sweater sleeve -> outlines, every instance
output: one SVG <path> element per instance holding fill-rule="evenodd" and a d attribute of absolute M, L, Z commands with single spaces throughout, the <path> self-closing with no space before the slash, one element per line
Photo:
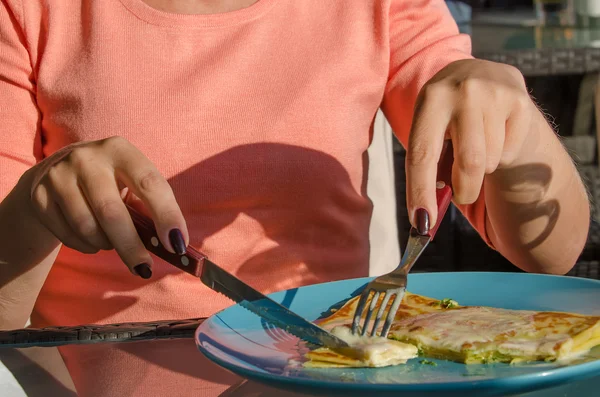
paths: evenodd
<path fill-rule="evenodd" d="M 0 5 L 0 178 L 0 201 L 4 198 L 14 187 L 22 174 L 41 158 L 41 115 L 36 103 L 36 88 L 32 64 L 26 44 L 26 36 L 20 0 L 1 0 Z"/>
<path fill-rule="evenodd" d="M 388 80 L 382 105 L 382 109 L 399 140 L 407 147 L 416 99 L 419 92 L 426 82 L 447 65 L 458 60 L 472 58 L 470 38 L 460 33 L 443 0 L 391 0 L 389 11 L 389 35 L 390 63 Z M 457 206 L 490 247 L 491 245 L 486 230 L 484 193 L 482 188 L 478 201 L 470 205 Z"/>

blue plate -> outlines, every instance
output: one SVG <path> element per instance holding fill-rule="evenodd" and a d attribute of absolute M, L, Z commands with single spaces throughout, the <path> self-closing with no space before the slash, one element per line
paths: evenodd
<path fill-rule="evenodd" d="M 282 331 L 269 325 L 239 305 L 235 305 L 218 313 L 200 325 L 196 333 L 196 343 L 201 352 L 217 364 L 241 376 L 273 386 L 301 392 L 353 395 L 364 395 L 374 393 L 378 395 L 424 396 L 429 395 L 457 396 L 474 395 L 480 396 L 507 395 L 547 388 L 600 375 L 600 349 L 596 348 L 585 357 L 571 364 L 537 363 L 510 366 L 505 364 L 466 365 L 440 360 L 431 360 L 437 365 L 431 365 L 419 358 L 411 360 L 405 365 L 376 369 L 301 369 L 288 364 L 306 351 L 304 343 Z M 437 273 L 415 274 L 409 276 L 409 291 L 438 299 L 451 298 L 463 305 L 480 305 L 512 309 L 547 311 L 566 311 L 600 316 L 600 281 L 586 279 L 518 273 L 483 273 Z M 371 279 L 363 278 L 309 286 L 272 294 L 272 298 L 310 320 L 317 319 L 331 307 L 355 295 Z"/>

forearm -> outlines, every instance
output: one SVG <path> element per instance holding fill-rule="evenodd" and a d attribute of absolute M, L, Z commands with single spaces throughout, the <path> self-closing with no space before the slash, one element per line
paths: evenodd
<path fill-rule="evenodd" d="M 499 252 L 517 266 L 525 271 L 547 273 L 564 274 L 573 267 L 585 244 L 589 227 L 590 210 L 586 190 L 570 157 L 550 127 L 541 114 L 537 114 L 517 164 L 505 169 L 500 169 L 485 178 L 484 183 L 487 233 L 492 243 Z"/>
<path fill-rule="evenodd" d="M 23 327 L 29 317 L 41 288 L 60 248 L 60 243 L 38 220 L 33 218 L 30 212 L 24 209 L 23 195 L 17 186 L 0 204 L 0 329 L 11 329 Z"/>

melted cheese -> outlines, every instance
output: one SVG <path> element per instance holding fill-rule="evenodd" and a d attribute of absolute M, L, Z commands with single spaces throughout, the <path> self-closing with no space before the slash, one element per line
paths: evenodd
<path fill-rule="evenodd" d="M 403 343 L 390 343 L 391 340 L 383 337 L 375 336 L 376 337 L 362 336 L 353 334 L 350 328 L 343 326 L 333 328 L 332 333 L 349 344 L 354 349 L 358 352 L 358 356 L 370 361 L 376 366 L 388 365 L 385 360 L 391 361 L 398 360 L 407 360 L 417 356 L 418 350 L 415 346 Z"/>
<path fill-rule="evenodd" d="M 418 349 L 413 345 L 400 342 L 381 337 L 375 337 L 361 336 L 352 334 L 351 329 L 345 326 L 339 326 L 332 329 L 332 333 L 349 344 L 351 349 L 342 351 L 335 351 L 325 348 L 320 348 L 308 353 L 307 357 L 310 361 L 305 365 L 311 367 L 383 367 L 393 365 L 404 364 L 409 359 L 416 357 L 418 353 Z"/>
<path fill-rule="evenodd" d="M 573 340 L 570 334 L 572 327 L 570 322 L 555 323 L 550 327 L 542 328 L 536 318 L 540 314 L 532 311 L 519 311 L 480 307 L 466 307 L 464 308 L 420 315 L 404 319 L 395 323 L 390 332 L 392 338 L 412 343 L 437 356 L 451 355 L 464 357 L 466 362 L 517 361 L 543 359 L 556 359 L 568 356 L 573 352 Z"/>

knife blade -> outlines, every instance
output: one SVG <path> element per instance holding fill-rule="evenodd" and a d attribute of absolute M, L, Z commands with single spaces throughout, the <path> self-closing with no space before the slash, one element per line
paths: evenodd
<path fill-rule="evenodd" d="M 349 344 L 315 324 L 309 321 L 268 297 L 217 265 L 209 260 L 207 256 L 189 246 L 184 255 L 179 255 L 169 252 L 160 242 L 153 221 L 131 207 L 127 206 L 137 231 L 147 250 L 172 265 L 200 279 L 201 282 L 213 290 L 222 294 L 264 319 L 273 325 L 303 340 L 316 345 L 324 346 L 338 350 L 344 350 L 350 348 Z"/>

